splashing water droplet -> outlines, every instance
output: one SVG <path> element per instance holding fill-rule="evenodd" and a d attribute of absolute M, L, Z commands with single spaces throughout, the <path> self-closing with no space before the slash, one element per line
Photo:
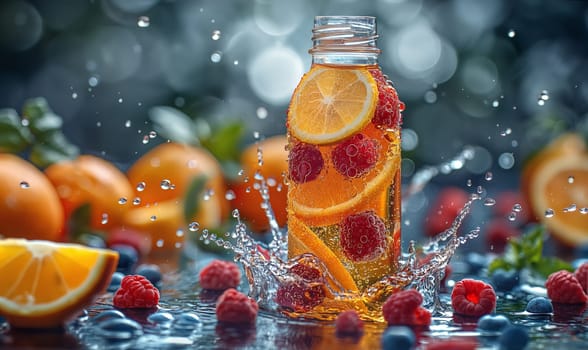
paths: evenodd
<path fill-rule="evenodd" d="M 216 41 L 220 39 L 221 37 L 221 31 L 219 30 L 213 30 L 212 34 L 211 36 L 212 40 Z"/>
<path fill-rule="evenodd" d="M 466 186 L 468 187 L 472 187 L 473 184 L 471 179 L 468 179 L 466 182 Z"/>
<path fill-rule="evenodd" d="M 77 99 L 78 95 L 75 91 L 73 94 L 72 92 L 72 99 Z"/>
<path fill-rule="evenodd" d="M 99 79 L 95 76 L 91 76 L 88 80 L 88 85 L 91 87 L 96 87 L 98 85 L 99 81 Z"/>
<path fill-rule="evenodd" d="M 500 136 L 506 136 L 511 134 L 512 133 L 512 129 L 510 128 L 506 128 L 506 129 L 500 132 Z"/>
<path fill-rule="evenodd" d="M 512 211 L 518 213 L 522 211 L 522 205 L 517 203 L 513 205 Z"/>
<path fill-rule="evenodd" d="M 143 136 L 142 141 L 143 144 L 148 144 L 150 140 L 149 136 L 148 135 L 144 135 L 146 136 Z"/>
<path fill-rule="evenodd" d="M 235 218 L 239 218 L 240 216 L 239 210 L 238 209 L 234 209 L 232 212 L 232 217 Z"/>
<path fill-rule="evenodd" d="M 214 190 L 209 188 L 205 190 L 203 196 L 203 200 L 207 201 L 211 199 L 214 194 Z"/>
<path fill-rule="evenodd" d="M 500 102 L 498 100 L 494 100 L 493 102 L 492 100 L 492 107 L 496 108 L 500 106 Z"/>
<path fill-rule="evenodd" d="M 147 16 L 139 16 L 137 20 L 137 23 L 138 27 L 143 28 L 149 27 L 150 25 L 150 18 Z"/>
<path fill-rule="evenodd" d="M 182 229 L 178 229 L 176 232 L 176 236 L 179 237 L 183 237 L 184 235 L 184 231 Z"/>
<path fill-rule="evenodd" d="M 171 184 L 170 180 L 167 179 L 163 179 L 160 184 L 161 189 L 166 190 L 170 190 L 171 186 Z"/>
<path fill-rule="evenodd" d="M 139 182 L 136 186 L 136 190 L 140 192 L 144 191 L 146 186 L 146 183 L 144 182 Z"/>
<path fill-rule="evenodd" d="M 126 120 L 124 125 L 126 128 L 130 128 L 131 126 L 131 120 Z"/>
<path fill-rule="evenodd" d="M 555 214 L 554 210 L 550 208 L 549 208 L 545 210 L 544 215 L 546 218 L 550 218 L 554 216 Z"/>
<path fill-rule="evenodd" d="M 237 174 L 239 176 L 243 176 L 245 172 L 244 169 L 240 169 Z"/>
<path fill-rule="evenodd" d="M 225 199 L 231 201 L 235 199 L 236 199 L 236 195 L 234 191 L 232 190 L 227 190 L 225 194 Z"/>
<path fill-rule="evenodd" d="M 494 206 L 496 203 L 496 201 L 492 198 L 486 198 L 483 203 L 486 206 Z"/>
<path fill-rule="evenodd" d="M 511 222 L 514 222 L 515 221 L 517 216 L 515 212 L 511 212 L 508 216 L 508 220 Z"/>
<path fill-rule="evenodd" d="M 119 98 L 117 101 L 118 103 L 122 103 L 123 102 L 123 98 Z"/>
<path fill-rule="evenodd" d="M 572 204 L 567 207 L 563 209 L 564 214 L 565 213 L 574 212 L 577 210 L 577 206 L 576 204 Z"/>
<path fill-rule="evenodd" d="M 199 223 L 197 222 L 191 222 L 188 226 L 189 231 L 194 232 L 198 231 L 200 227 Z"/>
<path fill-rule="evenodd" d="M 216 51 L 211 54 L 210 59 L 213 63 L 219 63 L 222 59 L 222 52 L 218 51 Z"/>
<path fill-rule="evenodd" d="M 567 180 L 569 184 L 570 184 L 574 183 L 575 179 L 574 176 L 569 176 Z"/>
<path fill-rule="evenodd" d="M 127 198 L 123 197 L 121 197 L 120 199 L 119 197 L 118 203 L 122 205 L 123 205 L 127 203 Z"/>
<path fill-rule="evenodd" d="M 548 91 L 546 90 L 542 90 L 538 98 L 537 103 L 540 107 L 541 106 L 545 105 L 546 101 L 548 101 L 550 97 Z"/>
<path fill-rule="evenodd" d="M 256 112 L 258 119 L 263 120 L 267 118 L 268 114 L 268 112 L 266 108 L 264 107 L 258 107 L 256 111 Z"/>
<path fill-rule="evenodd" d="M 485 175 L 485 180 L 487 181 L 491 181 L 493 179 L 493 175 L 492 172 L 487 172 Z"/>
<path fill-rule="evenodd" d="M 514 29 L 510 29 L 507 34 L 508 37 L 510 38 L 514 38 L 516 35 L 516 33 Z"/>
<path fill-rule="evenodd" d="M 28 189 L 30 188 L 30 184 L 29 183 L 25 181 L 21 181 L 19 185 L 20 187 L 20 188 L 24 189 Z"/>
<path fill-rule="evenodd" d="M 580 214 L 588 214 L 588 207 L 583 207 L 579 210 Z"/>
<path fill-rule="evenodd" d="M 148 135 L 149 137 L 149 138 L 153 139 L 157 137 L 157 135 L 156 131 L 150 131 Z"/>
<path fill-rule="evenodd" d="M 103 213 L 102 216 L 101 220 L 101 224 L 105 225 L 106 224 L 108 223 L 109 218 L 107 213 Z"/>

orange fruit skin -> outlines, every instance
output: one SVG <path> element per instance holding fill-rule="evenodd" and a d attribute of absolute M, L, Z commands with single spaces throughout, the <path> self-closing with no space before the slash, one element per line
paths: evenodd
<path fill-rule="evenodd" d="M 123 172 L 111 163 L 105 160 L 92 155 L 82 155 L 73 160 L 55 163 L 45 169 L 45 173 L 57 191 L 63 207 L 66 219 L 70 218 L 74 211 L 84 204 L 89 204 L 91 209 L 90 220 L 90 227 L 99 230 L 117 227 L 122 223 L 124 215 L 131 205 L 133 192 L 131 186 Z M 118 204 L 121 198 L 127 199 L 127 204 Z M 107 221 L 103 224 L 104 214 L 107 214 Z"/>
<path fill-rule="evenodd" d="M 242 152 L 240 163 L 243 170 L 243 175 L 229 184 L 230 189 L 235 193 L 235 199 L 231 201 L 232 209 L 238 209 L 241 218 L 247 221 L 249 228 L 256 232 L 266 232 L 269 228 L 269 221 L 261 205 L 262 201 L 261 194 L 253 188 L 255 172 L 259 172 L 266 180 L 274 179 L 277 185 L 269 187 L 270 203 L 279 226 L 284 227 L 287 221 L 287 188 L 283 183 L 283 177 L 288 173 L 288 165 L 287 139 L 285 135 L 277 135 L 250 145 Z M 258 148 L 261 148 L 263 163 L 260 167 L 258 163 Z"/>
<path fill-rule="evenodd" d="M 11 154 L 0 153 L 0 236 L 33 239 L 60 240 L 64 226 L 64 216 L 57 192 L 43 172 L 30 163 L 19 157 Z M 28 188 L 21 188 L 21 181 L 29 184 Z"/>
<path fill-rule="evenodd" d="M 565 133 L 557 138 L 536 154 L 525 164 L 521 176 L 521 191 L 530 207 L 535 220 L 545 224 L 555 239 L 567 246 L 574 246 L 588 241 L 588 217 L 578 212 L 566 213 L 562 212 L 564 208 L 572 204 L 577 204 L 578 208 L 587 207 L 588 203 L 584 199 L 579 202 L 573 198 L 574 194 L 582 198 L 582 186 L 586 188 L 588 181 L 588 153 L 585 142 L 580 135 L 573 133 Z M 555 216 L 551 218 L 545 218 L 545 212 L 549 207 L 555 211 Z M 571 184 L 567 182 L 568 176 L 576 176 L 575 183 Z"/>
<path fill-rule="evenodd" d="M 212 193 L 209 199 L 205 200 L 203 194 L 198 194 L 203 197 L 198 202 L 198 212 L 193 215 L 191 219 L 199 224 L 200 228 L 218 228 L 229 215 L 230 203 L 224 198 L 227 188 L 221 166 L 216 158 L 205 149 L 188 145 L 173 142 L 158 145 L 138 159 L 128 170 L 127 176 L 133 187 L 133 196 L 141 199 L 141 204 L 128 212 L 125 219 L 125 224 L 140 231 L 150 234 L 152 240 L 153 248 L 175 248 L 175 242 L 183 242 L 183 237 L 179 237 L 175 234 L 180 228 L 187 232 L 187 224 L 183 215 L 183 209 L 186 192 L 193 180 L 199 176 L 206 176 L 205 190 Z M 167 189 L 162 188 L 161 183 L 165 180 L 169 181 L 173 188 Z M 164 239 L 163 247 L 156 247 L 158 239 Z M 144 191 L 140 191 L 137 186 L 141 182 L 145 183 Z M 156 220 L 151 220 L 152 215 L 156 216 Z"/>

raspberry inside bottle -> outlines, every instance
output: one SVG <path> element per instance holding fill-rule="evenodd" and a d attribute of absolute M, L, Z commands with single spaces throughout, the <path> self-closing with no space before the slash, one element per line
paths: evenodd
<path fill-rule="evenodd" d="M 320 259 L 334 280 L 341 294 L 357 296 L 357 311 L 367 311 L 360 299 L 362 292 L 385 277 L 396 273 L 400 248 L 400 133 L 402 105 L 395 89 L 379 67 L 377 60 L 380 51 L 376 45 L 376 18 L 365 16 L 320 16 L 315 18 L 313 31 L 312 64 L 309 71 L 303 76 L 292 96 L 287 117 L 289 159 L 288 210 L 288 254 L 292 258 L 309 252 Z M 307 312 L 337 311 L 336 295 L 328 291 L 322 305 Z"/>

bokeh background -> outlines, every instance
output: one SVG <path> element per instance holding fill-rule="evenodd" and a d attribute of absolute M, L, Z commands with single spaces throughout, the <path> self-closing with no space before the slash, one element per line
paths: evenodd
<path fill-rule="evenodd" d="M 154 106 L 170 106 L 214 126 L 228 121 L 241 120 L 246 128 L 244 143 L 251 142 L 255 131 L 266 136 L 285 132 L 285 113 L 291 92 L 310 63 L 310 36 L 314 15 L 377 15 L 382 68 L 394 82 L 407 107 L 404 116 L 404 176 L 408 179 L 416 168 L 448 160 L 467 144 L 476 148 L 476 158 L 465 164 L 465 171 L 446 179 L 457 183 L 492 170 L 508 186 L 516 186 L 517 170 L 529 154 L 559 131 L 581 126 L 588 110 L 588 7 L 585 1 L 429 0 L 202 0 L 3 0 L 0 5 L 0 107 L 20 109 L 26 98 L 44 96 L 56 113 L 64 118 L 66 135 L 86 153 L 95 153 L 120 164 L 128 164 L 164 138 L 156 137 L 143 141 L 152 129 L 148 111 Z"/>

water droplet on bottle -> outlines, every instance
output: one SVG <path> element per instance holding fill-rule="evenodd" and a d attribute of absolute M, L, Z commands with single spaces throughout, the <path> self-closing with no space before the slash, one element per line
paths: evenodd
<path fill-rule="evenodd" d="M 194 232 L 198 231 L 200 227 L 199 223 L 197 222 L 191 222 L 188 226 L 189 231 Z"/>
<path fill-rule="evenodd" d="M 236 195 L 234 191 L 232 190 L 227 190 L 225 194 L 225 199 L 230 201 L 235 199 L 236 197 Z"/>
<path fill-rule="evenodd" d="M 588 214 L 588 207 L 584 207 L 579 210 L 580 214 Z"/>
<path fill-rule="evenodd" d="M 483 203 L 486 206 L 494 206 L 496 203 L 496 201 L 492 198 L 486 198 Z"/>
<path fill-rule="evenodd" d="M 575 179 L 574 176 L 569 176 L 567 180 L 569 184 L 570 184 L 574 183 Z"/>
<path fill-rule="evenodd" d="M 106 224 L 108 223 L 108 215 L 107 213 L 103 213 L 102 216 L 101 220 L 101 224 L 105 225 Z"/>
<path fill-rule="evenodd" d="M 140 192 L 144 191 L 145 187 L 146 187 L 146 183 L 144 182 L 139 182 L 136 187 L 136 190 Z"/>
<path fill-rule="evenodd" d="M 143 28 L 149 27 L 150 23 L 150 18 L 147 16 L 139 16 L 137 22 L 138 27 Z"/>
<path fill-rule="evenodd" d="M 219 30 L 213 30 L 211 38 L 212 38 L 212 40 L 216 41 L 220 39 L 221 37 L 221 31 Z"/>
<path fill-rule="evenodd" d="M 222 57 L 222 52 L 218 51 L 216 51 L 211 54 L 210 59 L 213 63 L 219 63 L 221 61 Z"/>
<path fill-rule="evenodd" d="M 150 215 L 150 221 L 156 221 L 157 220 L 157 216 L 156 215 L 152 215 L 151 217 Z"/>
<path fill-rule="evenodd" d="M 24 189 L 28 189 L 30 188 L 30 184 L 29 183 L 25 181 L 21 181 L 19 185 L 20 185 L 20 188 Z"/>
<path fill-rule="evenodd" d="M 262 120 L 266 119 L 268 115 L 268 112 L 266 108 L 264 107 L 258 107 L 256 111 L 257 117 Z"/>
<path fill-rule="evenodd" d="M 136 206 L 140 204 L 141 202 L 141 198 L 139 197 L 135 197 L 133 200 L 133 205 Z"/>
<path fill-rule="evenodd" d="M 555 214 L 554 210 L 550 208 L 548 208 L 547 210 L 546 208 L 544 215 L 546 218 L 550 218 L 554 216 Z"/>
<path fill-rule="evenodd" d="M 563 209 L 563 212 L 566 213 L 571 212 L 575 212 L 577 209 L 577 205 L 575 204 L 571 204 L 571 205 Z"/>
<path fill-rule="evenodd" d="M 522 205 L 517 203 L 513 205 L 512 211 L 518 213 L 522 211 Z"/>
<path fill-rule="evenodd" d="M 127 128 L 131 127 L 131 120 L 126 120 L 124 126 Z"/>
<path fill-rule="evenodd" d="M 515 30 L 511 29 L 510 29 L 507 34 L 509 38 L 512 38 L 516 36 L 516 34 Z"/>
<path fill-rule="evenodd" d="M 119 197 L 118 203 L 122 205 L 123 205 L 127 203 L 127 198 L 123 197 L 121 197 L 120 199 Z"/>
<path fill-rule="evenodd" d="M 165 190 L 169 190 L 171 186 L 171 184 L 170 180 L 166 179 L 163 179 L 160 184 L 161 189 Z"/>

